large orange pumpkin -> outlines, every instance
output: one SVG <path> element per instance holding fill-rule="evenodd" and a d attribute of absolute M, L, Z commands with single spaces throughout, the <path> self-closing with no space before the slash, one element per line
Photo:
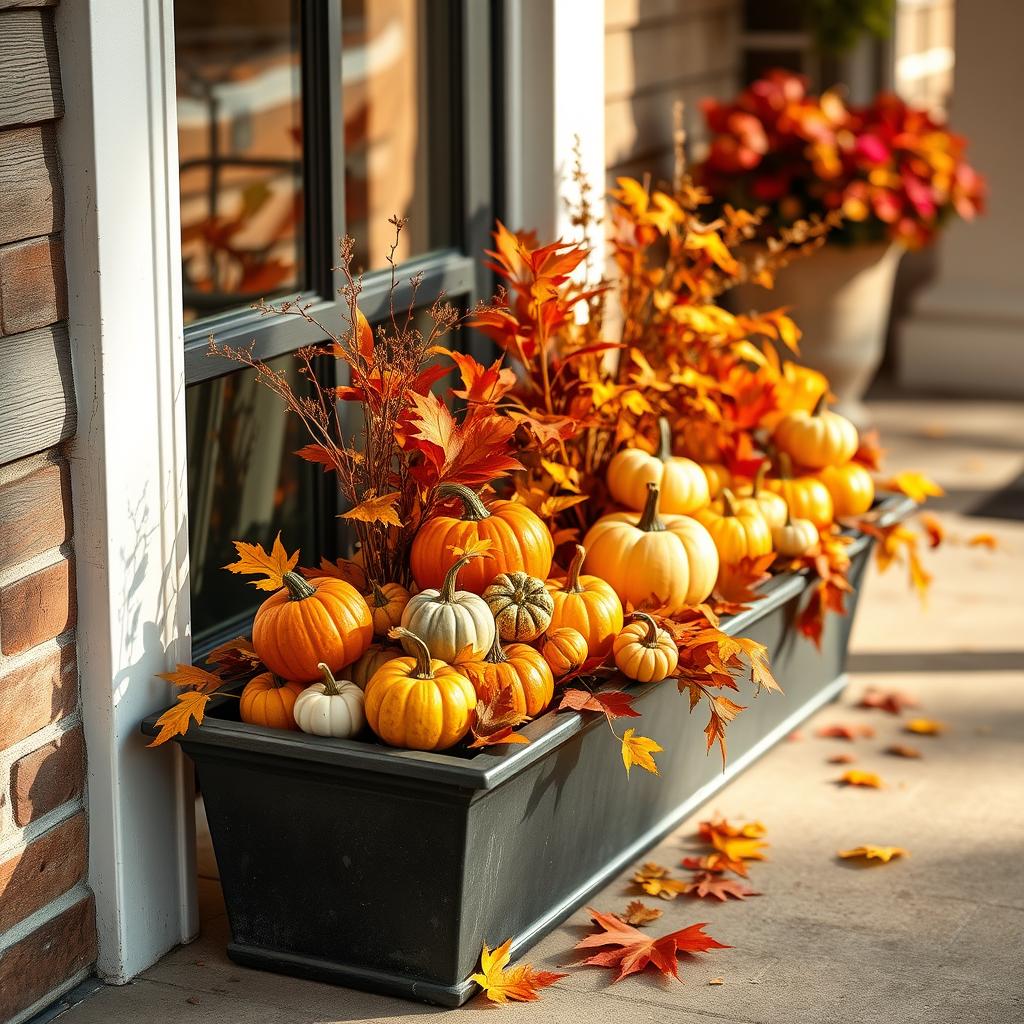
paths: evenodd
<path fill-rule="evenodd" d="M 456 666 L 466 674 L 472 683 L 479 699 L 488 703 L 507 686 L 511 689 L 516 713 L 534 717 L 547 707 L 553 697 L 554 683 L 552 669 L 539 651 L 525 644 L 513 643 L 504 648 L 497 633 L 491 650 L 483 660 L 462 662 Z"/>
<path fill-rule="evenodd" d="M 818 474 L 831 496 L 836 517 L 861 515 L 869 510 L 873 504 L 875 493 L 873 478 L 866 468 L 856 463 L 851 462 L 844 465 L 826 467 Z"/>
<path fill-rule="evenodd" d="M 543 579 L 549 575 L 554 548 L 550 532 L 542 520 L 523 503 L 501 500 L 485 504 L 473 490 L 458 484 L 444 484 L 437 489 L 441 498 L 458 498 L 463 506 L 463 515 L 459 517 L 445 514 L 434 516 L 421 526 L 411 546 L 410 567 L 419 589 L 439 589 L 449 568 L 455 560 L 452 548 L 468 549 L 475 541 L 489 540 L 488 557 L 474 560 L 461 574 L 460 583 L 464 589 L 479 595 L 501 573 L 522 572 Z"/>
<path fill-rule="evenodd" d="M 610 651 L 613 639 L 623 626 L 623 608 L 620 599 L 609 583 L 593 575 L 579 575 L 587 553 L 584 545 L 577 545 L 565 581 L 549 579 L 546 585 L 554 600 L 554 608 L 548 628 L 549 632 L 566 626 L 577 631 L 584 637 L 590 656 L 605 656 Z"/>
<path fill-rule="evenodd" d="M 371 642 L 373 632 L 370 611 L 363 597 L 349 584 L 332 576 L 307 580 L 293 571 L 284 574 L 284 587 L 266 600 L 255 614 L 252 637 L 253 645 L 262 662 L 275 674 L 289 680 L 308 683 L 321 679 L 319 663 L 325 662 L 332 672 L 337 672 L 360 657 Z"/>
<path fill-rule="evenodd" d="M 240 716 L 243 722 L 273 728 L 295 730 L 299 729 L 292 713 L 297 696 L 306 688 L 303 683 L 281 680 L 269 672 L 264 672 L 249 681 L 240 695 Z"/>

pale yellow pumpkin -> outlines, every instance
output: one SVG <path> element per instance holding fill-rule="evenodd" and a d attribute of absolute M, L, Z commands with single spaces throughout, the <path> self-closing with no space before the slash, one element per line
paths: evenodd
<path fill-rule="evenodd" d="M 699 511 L 695 516 L 709 532 L 717 550 L 722 565 L 734 566 L 745 558 L 757 558 L 772 551 L 771 531 L 760 512 L 755 506 L 742 508 L 737 507 L 730 489 L 725 489 L 722 493 L 721 511 L 711 508 Z"/>
<path fill-rule="evenodd" d="M 736 493 L 736 509 L 752 509 L 761 513 L 767 524 L 772 529 L 783 525 L 789 513 L 785 500 L 778 494 L 766 489 L 764 485 L 769 464 L 766 459 L 759 467 L 752 484 L 741 487 Z"/>
<path fill-rule="evenodd" d="M 783 417 L 776 427 L 773 436 L 774 443 L 779 450 L 785 452 L 799 465 L 814 469 L 843 464 L 852 459 L 859 446 L 859 436 L 856 428 L 850 420 L 828 409 L 823 394 L 810 412 L 796 410 Z"/>
<path fill-rule="evenodd" d="M 795 558 L 805 555 L 812 551 L 819 542 L 819 533 L 817 527 L 809 519 L 790 518 L 780 527 L 772 528 L 772 540 L 775 551 L 784 557 Z"/>
<path fill-rule="evenodd" d="M 632 617 L 635 621 L 625 627 L 617 636 L 613 644 L 613 653 L 616 666 L 626 677 L 639 682 L 659 682 L 669 677 L 678 666 L 678 651 L 676 643 L 667 631 L 658 627 L 654 619 L 648 614 L 637 612 Z"/>

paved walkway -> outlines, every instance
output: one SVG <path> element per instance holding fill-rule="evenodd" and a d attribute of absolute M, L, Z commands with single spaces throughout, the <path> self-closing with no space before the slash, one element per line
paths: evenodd
<path fill-rule="evenodd" d="M 919 608 L 897 575 L 871 576 L 855 632 L 849 692 L 718 795 L 710 808 L 733 818 L 759 818 L 769 827 L 770 861 L 752 866 L 751 883 L 764 895 L 742 903 L 688 900 L 661 903 L 664 931 L 707 920 L 709 933 L 732 947 L 683 962 L 681 985 L 646 976 L 611 985 L 606 970 L 578 968 L 535 1003 L 502 1011 L 532 1021 L 693 1022 L 791 1024 L 857 1024 L 867 1021 L 990 1024 L 1024 1020 L 1024 560 L 1024 409 L 998 404 L 908 403 L 875 403 L 894 465 L 931 472 L 950 492 L 935 508 L 949 532 L 962 540 L 981 531 L 994 533 L 1001 547 L 994 553 L 951 542 L 930 560 L 936 579 L 928 609 Z M 487 1008 L 479 999 L 454 1012 L 241 969 L 225 958 L 226 924 L 215 880 L 202 880 L 205 921 L 202 939 L 169 955 L 133 985 L 103 990 L 61 1016 L 62 1024 L 128 1022 L 212 1024 L 379 1021 L 444 1012 L 446 1024 L 477 1020 Z M 942 737 L 902 735 L 898 718 L 850 707 L 868 685 L 900 690 L 920 699 L 921 713 L 949 725 Z M 527 958 L 539 968 L 557 969 L 587 927 L 582 911 L 548 937 Z M 836 860 L 835 851 L 867 843 L 904 846 L 911 858 L 867 869 Z M 840 788 L 832 782 L 844 769 L 826 760 L 839 751 L 856 755 L 857 767 L 879 773 L 888 785 L 882 790 Z M 816 727 L 836 723 L 871 722 L 878 735 L 852 744 L 814 737 Z M 665 865 L 677 864 L 694 830 L 696 817 L 649 855 Z M 631 898 L 628 873 L 593 900 L 595 907 L 615 912 Z M 921 760 L 903 760 L 881 753 L 892 742 L 911 742 L 925 754 Z M 694 721 L 694 743 L 704 722 Z"/>

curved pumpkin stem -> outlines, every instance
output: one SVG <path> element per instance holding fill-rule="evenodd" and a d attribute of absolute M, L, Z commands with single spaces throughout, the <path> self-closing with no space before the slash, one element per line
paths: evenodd
<path fill-rule="evenodd" d="M 663 416 L 658 419 L 659 433 L 659 445 L 657 453 L 657 457 L 663 462 L 667 462 L 672 456 L 672 436 L 671 427 L 667 418 Z"/>
<path fill-rule="evenodd" d="M 503 647 L 499 632 L 495 628 L 495 634 L 493 643 L 484 660 L 490 664 L 500 664 L 506 662 L 508 659 Z"/>
<path fill-rule="evenodd" d="M 337 696 L 341 691 L 331 670 L 325 662 L 319 662 L 318 667 L 321 673 L 324 689 L 324 694 L 330 696 Z"/>
<path fill-rule="evenodd" d="M 383 608 L 389 604 L 389 600 L 379 585 L 375 581 L 371 581 L 371 595 L 374 607 L 379 608 Z"/>
<path fill-rule="evenodd" d="M 817 399 L 811 411 L 811 416 L 818 416 L 821 412 L 825 410 L 826 406 L 828 392 L 827 389 Z"/>
<path fill-rule="evenodd" d="M 721 495 L 723 507 L 723 517 L 733 517 L 736 515 L 735 500 L 733 493 L 729 488 L 723 488 Z"/>
<path fill-rule="evenodd" d="M 787 452 L 779 451 L 778 456 L 779 471 L 781 479 L 789 480 L 793 478 L 793 471 L 792 460 Z"/>
<path fill-rule="evenodd" d="M 432 669 L 430 652 L 423 640 L 415 633 L 401 626 L 396 626 L 389 629 L 388 636 L 392 639 L 412 642 L 415 653 L 416 663 L 415 677 L 421 679 L 430 679 L 434 678 Z"/>
<path fill-rule="evenodd" d="M 316 589 L 311 583 L 299 574 L 292 571 L 283 574 L 283 583 L 289 592 L 289 596 L 291 600 L 303 600 L 315 595 Z"/>
<path fill-rule="evenodd" d="M 657 624 L 651 615 L 644 612 L 637 611 L 632 613 L 631 619 L 643 621 L 647 626 L 647 634 L 639 641 L 646 647 L 653 648 L 657 646 L 658 628 Z"/>
<path fill-rule="evenodd" d="M 438 602 L 452 604 L 455 599 L 457 579 L 458 574 L 465 565 L 475 557 L 480 557 L 481 552 L 467 552 L 455 561 L 447 572 L 439 590 Z"/>
<path fill-rule="evenodd" d="M 583 589 L 579 582 L 579 578 L 581 569 L 586 556 L 586 549 L 582 544 L 576 544 L 573 558 L 569 565 L 566 578 L 565 583 L 562 589 L 563 593 L 582 593 Z"/>
<path fill-rule="evenodd" d="M 650 481 L 647 485 L 648 492 L 644 508 L 637 525 L 639 529 L 648 532 L 662 532 L 665 528 L 659 517 L 659 508 L 660 492 L 658 486 Z"/>
<path fill-rule="evenodd" d="M 761 462 L 758 468 L 755 475 L 752 486 L 752 497 L 756 498 L 763 489 L 769 466 L 769 461 L 766 459 Z"/>
<path fill-rule="evenodd" d="M 470 521 L 480 521 L 489 517 L 490 513 L 478 494 L 464 485 L 456 483 L 445 483 L 437 487 L 437 495 L 444 499 L 455 497 L 459 499 L 463 506 L 463 520 Z"/>

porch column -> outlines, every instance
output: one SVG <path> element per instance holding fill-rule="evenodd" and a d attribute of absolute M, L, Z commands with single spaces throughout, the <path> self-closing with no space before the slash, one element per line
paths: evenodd
<path fill-rule="evenodd" d="M 1024 397 L 1024 191 L 1020 186 L 1020 160 L 1024 154 L 1019 129 L 1019 97 L 1024 94 L 1024 63 L 1020 55 L 1020 41 L 1024 36 L 1024 5 L 996 0 L 974 0 L 956 5 L 956 56 L 952 118 L 953 126 L 969 138 L 969 161 L 989 179 L 990 200 L 987 214 L 971 223 L 955 222 L 943 235 L 938 256 L 939 270 L 936 279 L 917 298 L 912 312 L 898 331 L 899 382 L 908 388 L 958 393 Z"/>

